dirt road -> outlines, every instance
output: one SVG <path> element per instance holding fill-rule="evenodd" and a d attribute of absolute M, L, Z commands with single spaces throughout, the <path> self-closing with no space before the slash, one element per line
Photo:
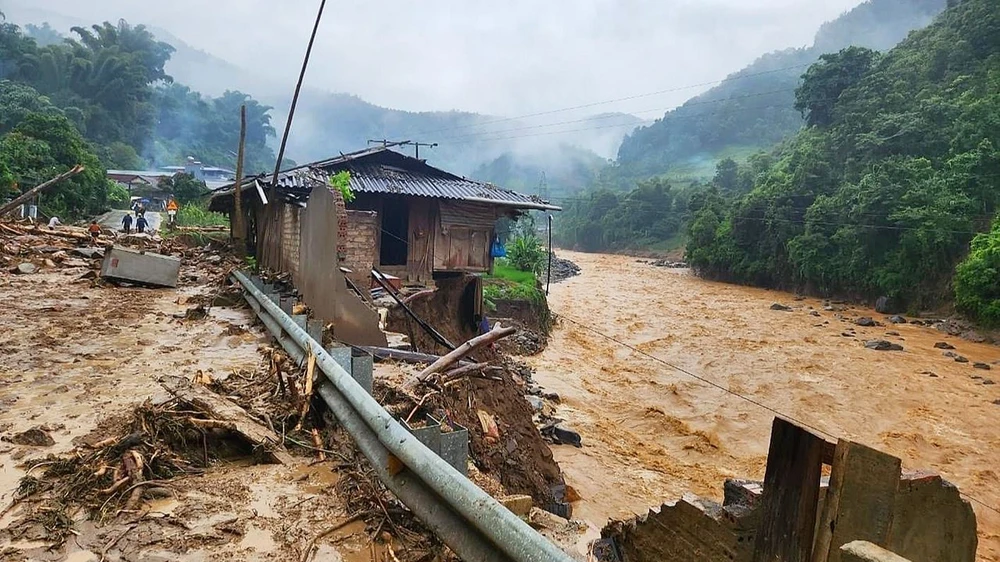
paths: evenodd
<path fill-rule="evenodd" d="M 0 437 L 0 512 L 0 560 L 65 560 L 83 562 L 102 560 L 299 560 L 304 547 L 319 529 L 345 517 L 343 501 L 330 490 L 337 480 L 329 465 L 311 465 L 307 456 L 297 466 L 221 464 L 202 475 L 180 478 L 168 484 L 174 497 L 143 504 L 142 511 L 99 526 L 77 512 L 73 526 L 78 533 L 59 548 L 49 550 L 47 537 L 12 536 L 5 531 L 22 515 L 16 505 L 8 511 L 20 479 L 25 474 L 24 461 L 64 453 L 110 417 L 125 417 L 143 400 L 164 393 L 156 378 L 166 374 L 190 377 L 200 370 L 219 380 L 235 369 L 257 369 L 261 361 L 257 348 L 264 334 L 249 327 L 251 318 L 246 310 L 213 307 L 207 319 L 187 321 L 174 316 L 190 307 L 183 299 L 196 294 L 213 294 L 215 287 L 203 286 L 176 290 L 93 287 L 86 281 L 75 281 L 86 269 L 72 268 L 19 276 L 0 272 Z M 358 522 L 331 536 L 317 554 L 318 559 L 367 560 L 370 546 L 363 532 L 364 524 Z M 10 435 L 41 426 L 56 442 L 50 446 L 28 446 L 9 443 Z"/>
<path fill-rule="evenodd" d="M 708 282 L 678 270 L 651 267 L 628 257 L 560 252 L 581 266 L 584 273 L 552 287 L 550 306 L 561 317 L 547 350 L 528 361 L 537 369 L 536 381 L 563 398 L 557 414 L 582 435 L 584 448 L 554 447 L 556 458 L 581 497 L 574 514 L 599 527 L 609 518 L 639 513 L 688 491 L 721 500 L 723 480 L 728 477 L 763 478 L 772 413 L 595 333 L 593 329 L 836 436 L 850 438 L 902 457 L 904 469 L 934 469 L 967 493 L 994 507 L 1000 507 L 1000 383 L 1000 365 L 989 371 L 972 368 L 972 363 L 1000 360 L 1000 348 L 963 341 L 928 328 L 908 324 L 863 328 L 849 322 L 860 315 L 885 320 L 872 310 L 850 309 L 840 313 L 824 311 L 820 300 L 796 300 L 790 294 Z M 1000 560 L 1000 515 L 973 502 L 979 522 L 979 560 Z M 905 346 L 902 352 L 865 350 L 862 340 L 882 337 Z M 971 363 L 957 363 L 933 347 L 935 342 L 951 342 Z M 769 310 L 775 301 L 793 307 L 791 312 Z"/>
<path fill-rule="evenodd" d="M 125 214 L 129 214 L 129 211 L 121 210 L 113 210 L 99 217 L 98 222 L 103 226 L 117 231 L 122 229 L 122 220 Z M 162 214 L 154 211 L 146 211 L 145 216 L 148 222 L 147 230 L 155 232 L 160 230 L 162 219 Z M 133 233 L 135 228 L 133 221 Z"/>

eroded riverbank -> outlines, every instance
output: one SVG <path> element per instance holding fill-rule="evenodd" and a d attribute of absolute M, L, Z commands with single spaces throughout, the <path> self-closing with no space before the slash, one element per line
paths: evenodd
<path fill-rule="evenodd" d="M 831 434 L 861 442 L 901 457 L 905 469 L 934 469 L 971 496 L 991 506 L 1000 506 L 997 466 L 1000 462 L 1000 427 L 994 422 L 1000 414 L 1000 385 L 1000 365 L 989 371 L 973 368 L 972 363 L 1000 361 L 1000 348 L 967 342 L 924 327 L 909 324 L 868 327 L 855 326 L 849 320 L 860 316 L 883 317 L 872 310 L 854 308 L 838 313 L 824 310 L 818 299 L 795 300 L 790 294 L 704 281 L 679 270 L 650 267 L 629 257 L 559 252 L 581 266 L 584 273 L 552 287 L 550 307 L 561 318 L 544 353 L 530 359 L 539 383 L 563 397 L 558 412 L 583 438 L 584 448 L 557 447 L 553 450 L 570 483 L 581 495 L 575 515 L 599 527 L 609 518 L 638 513 L 688 491 L 720 500 L 725 477 L 763 477 L 772 412 L 711 386 L 643 354 L 649 354 Z M 974 502 L 979 524 L 979 560 L 1000 560 L 1000 515 Z M 879 338 L 903 345 L 903 352 L 866 350 L 863 340 Z M 971 362 L 958 364 L 933 345 L 946 341 Z M 793 307 L 791 312 L 769 310 L 775 301 Z"/>

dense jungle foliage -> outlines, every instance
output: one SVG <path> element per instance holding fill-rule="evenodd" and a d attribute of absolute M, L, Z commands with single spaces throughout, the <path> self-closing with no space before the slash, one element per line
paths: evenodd
<path fill-rule="evenodd" d="M 959 309 L 986 323 L 1000 323 L 1000 230 L 990 230 L 1000 196 L 1000 53 L 1000 14 L 994 0 L 966 0 L 944 12 L 932 26 L 916 32 L 884 56 L 858 47 L 825 56 L 807 71 L 795 99 L 810 126 L 770 154 L 738 168 L 737 176 L 753 178 L 749 191 L 733 198 L 715 189 L 689 207 L 694 216 L 688 228 L 688 260 L 700 274 L 721 280 L 868 298 L 885 295 L 902 307 L 914 309 L 936 305 L 954 296 Z"/>
<path fill-rule="evenodd" d="M 123 21 L 72 29 L 73 38 L 62 38 L 49 26 L 31 26 L 27 32 L 5 21 L 0 13 L 0 199 L 14 195 L 82 162 L 88 171 L 51 189 L 39 199 L 44 213 L 70 218 L 97 213 L 107 208 L 110 184 L 105 175 L 106 168 L 132 169 L 179 164 L 189 155 L 215 165 L 233 165 L 239 130 L 239 105 L 248 104 L 247 170 L 261 171 L 273 165 L 274 155 L 264 142 L 273 133 L 268 108 L 239 92 L 227 92 L 217 99 L 206 98 L 173 81 L 163 69 L 174 48 L 158 40 L 143 26 L 131 26 Z"/>

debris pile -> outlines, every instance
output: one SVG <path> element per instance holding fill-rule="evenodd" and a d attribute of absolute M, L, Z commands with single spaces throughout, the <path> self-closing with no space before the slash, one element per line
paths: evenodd
<path fill-rule="evenodd" d="M 573 262 L 569 260 L 557 257 L 553 251 L 551 262 L 551 282 L 556 283 L 580 274 L 581 270 L 579 266 Z M 547 279 L 549 269 L 546 261 L 546 269 L 539 278 L 543 280 Z"/>

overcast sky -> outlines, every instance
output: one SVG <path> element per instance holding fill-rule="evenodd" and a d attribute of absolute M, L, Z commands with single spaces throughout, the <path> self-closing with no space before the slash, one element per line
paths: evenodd
<path fill-rule="evenodd" d="M 766 52 L 786 47 L 808 45 L 819 25 L 862 2 L 855 0 L 344 0 L 328 2 L 307 79 L 309 85 L 354 94 L 383 106 L 412 110 L 465 110 L 504 115 L 518 115 L 718 80 Z M 188 43 L 238 65 L 289 83 L 294 82 L 319 0 L 169 0 L 0 0 L 0 10 L 13 11 L 15 2 L 89 21 L 120 19 L 162 27 Z M 592 108 L 590 112 L 651 110 L 639 116 L 653 118 L 705 88 L 698 88 Z"/>

